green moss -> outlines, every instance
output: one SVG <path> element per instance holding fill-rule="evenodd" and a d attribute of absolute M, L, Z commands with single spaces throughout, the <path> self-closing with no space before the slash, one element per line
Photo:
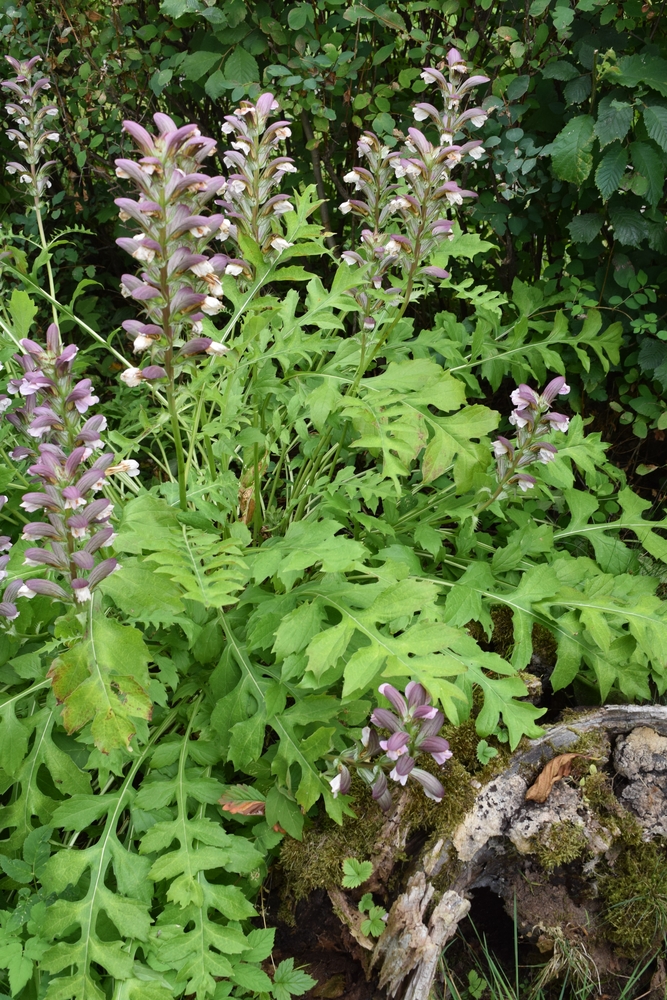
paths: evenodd
<path fill-rule="evenodd" d="M 494 626 L 491 638 L 491 645 L 494 651 L 506 659 L 510 659 L 513 651 L 514 645 L 513 612 L 510 608 L 505 605 L 498 605 L 491 608 L 490 613 Z"/>
<path fill-rule="evenodd" d="M 487 638 L 481 623 L 474 621 L 467 622 L 466 630 L 480 645 L 484 649 L 492 650 L 507 660 L 511 659 L 514 647 L 513 611 L 507 605 L 494 605 L 490 610 L 490 615 L 493 625 L 491 637 Z M 551 632 L 542 625 L 534 623 L 531 636 L 533 651 L 543 661 L 548 664 L 555 664 L 557 656 L 557 641 Z"/>
<path fill-rule="evenodd" d="M 636 957 L 646 954 L 657 938 L 667 933 L 667 853 L 663 842 L 655 841 L 625 847 L 614 864 L 599 881 L 599 888 L 604 907 L 603 913 L 606 927 L 607 937 L 616 944 L 629 956 Z"/>
<path fill-rule="evenodd" d="M 561 865 L 570 863 L 578 859 L 587 851 L 588 843 L 583 828 L 569 820 L 552 825 L 545 833 L 534 839 L 534 852 L 541 867 L 548 872 Z"/>
<path fill-rule="evenodd" d="M 341 884 L 343 859 L 350 857 L 373 861 L 378 852 L 378 841 L 386 818 L 373 800 L 367 787 L 360 779 L 353 777 L 354 808 L 357 819 L 346 817 L 341 827 L 326 817 L 321 817 L 313 827 L 305 831 L 301 842 L 286 837 L 281 850 L 281 867 L 285 882 L 285 898 L 288 905 L 294 904 L 318 888 L 330 888 Z M 450 834 L 474 801 L 475 793 L 468 770 L 454 757 L 443 767 L 438 766 L 428 754 L 417 759 L 418 765 L 438 777 L 446 791 L 443 801 L 439 804 L 427 798 L 416 781 L 407 784 L 408 801 L 401 824 L 408 837 L 418 830 L 429 832 L 433 842 Z M 396 862 L 408 859 L 396 854 Z"/>
<path fill-rule="evenodd" d="M 366 784 L 355 777 L 353 781 L 354 807 L 357 819 L 346 817 L 343 825 L 339 826 L 327 817 L 320 818 L 314 826 L 304 832 L 302 842 L 286 837 L 283 843 L 280 856 L 281 866 L 286 882 L 287 894 L 294 903 L 307 896 L 316 888 L 328 888 L 340 885 L 342 877 L 342 861 L 352 856 L 360 860 L 372 860 L 377 851 L 377 843 L 384 821 L 384 816 L 372 797 Z"/>
<path fill-rule="evenodd" d="M 586 775 L 584 780 L 583 791 L 584 800 L 588 806 L 599 818 L 604 825 L 613 832 L 614 837 L 628 846 L 639 845 L 642 841 L 642 828 L 634 815 L 623 807 L 614 794 L 609 776 L 601 771 L 597 773 Z"/>
<path fill-rule="evenodd" d="M 532 642 L 533 652 L 548 664 L 555 664 L 557 657 L 557 641 L 553 634 L 545 627 L 535 622 L 532 629 Z"/>
<path fill-rule="evenodd" d="M 581 762 L 586 772 L 592 762 L 598 766 L 608 760 L 610 755 L 610 745 L 606 732 L 602 730 L 594 730 L 581 734 L 573 745 L 569 748 L 569 752 L 579 754 L 588 759 Z M 580 766 L 578 761 L 574 766 Z M 577 717 L 581 720 L 581 714 Z"/>

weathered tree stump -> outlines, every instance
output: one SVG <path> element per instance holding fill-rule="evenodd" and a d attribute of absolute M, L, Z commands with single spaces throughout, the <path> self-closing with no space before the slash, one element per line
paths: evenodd
<path fill-rule="evenodd" d="M 412 859 L 402 889 L 392 903 L 385 931 L 375 944 L 362 935 L 355 902 L 338 888 L 329 890 L 335 909 L 367 957 L 366 968 L 376 970 L 390 997 L 400 996 L 407 1000 L 428 1000 L 441 950 L 470 909 L 470 900 L 476 889 L 489 888 L 503 899 L 510 914 L 516 908 L 521 933 L 533 934 L 546 951 L 558 934 L 577 944 L 592 975 L 599 964 L 608 967 L 616 960 L 606 937 L 595 892 L 598 862 L 613 865 L 629 830 L 639 843 L 667 834 L 667 707 L 656 706 L 611 706 L 575 715 L 549 728 L 543 737 L 523 744 L 513 755 L 504 771 L 476 789 L 475 801 L 450 834 L 432 842 Z M 558 780 L 544 802 L 526 801 L 526 792 L 548 763 L 559 755 L 578 751 L 588 771 L 593 758 L 598 772 L 582 781 Z M 386 886 L 397 856 L 406 847 L 400 820 L 405 803 L 402 799 L 377 840 L 380 846 L 372 889 Z M 567 878 L 550 879 L 549 868 L 578 857 L 582 879 L 587 879 L 591 896 L 581 903 L 568 891 Z M 540 892 L 530 891 L 531 876 Z"/>

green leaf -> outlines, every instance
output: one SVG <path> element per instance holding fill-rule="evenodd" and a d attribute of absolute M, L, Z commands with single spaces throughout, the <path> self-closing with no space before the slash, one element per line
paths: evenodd
<path fill-rule="evenodd" d="M 382 906 L 372 906 L 369 912 L 369 916 L 366 920 L 362 921 L 361 928 L 363 934 L 378 937 L 382 934 L 386 927 L 385 920 L 387 916 L 387 911 Z"/>
<path fill-rule="evenodd" d="M 567 83 L 564 89 L 564 96 L 568 105 L 575 104 L 581 104 L 590 96 L 592 83 L 591 74 L 585 74 Z"/>
<path fill-rule="evenodd" d="M 215 65 L 220 63 L 222 55 L 219 51 L 214 52 L 201 50 L 185 55 L 180 65 L 180 69 L 187 80 L 196 81 L 209 72 Z"/>
<path fill-rule="evenodd" d="M 297 31 L 303 28 L 307 22 L 308 18 L 308 10 L 306 4 L 299 4 L 288 12 L 287 20 L 290 28 Z"/>
<path fill-rule="evenodd" d="M 66 788 L 70 794 L 80 794 L 88 798 L 90 791 L 90 777 L 76 766 L 71 757 L 54 744 L 51 734 L 56 720 L 57 711 L 55 707 L 51 709 L 41 709 L 30 717 L 29 724 L 34 733 L 32 745 L 27 755 L 15 775 L 12 802 L 0 808 L 0 830 L 12 829 L 12 834 L 4 841 L 6 850 L 18 852 L 23 848 L 33 828 L 32 817 L 39 817 L 40 825 L 49 820 L 58 804 L 36 781 L 42 767 L 50 776 L 54 789 Z"/>
<path fill-rule="evenodd" d="M 369 879 L 373 873 L 373 864 L 369 861 L 365 861 L 361 862 L 354 858 L 348 858 L 343 861 L 342 866 L 344 875 L 341 883 L 344 888 L 355 888 L 361 885 Z"/>
<path fill-rule="evenodd" d="M 273 649 L 277 659 L 283 659 L 291 653 L 297 653 L 304 649 L 319 632 L 325 612 L 322 602 L 316 601 L 303 603 L 283 619 L 276 633 Z"/>
<path fill-rule="evenodd" d="M 275 1000 L 289 1000 L 290 996 L 301 996 L 316 985 L 316 980 L 299 968 L 294 969 L 294 959 L 290 958 L 281 961 L 274 973 L 272 992 Z"/>
<path fill-rule="evenodd" d="M 32 867 L 24 861 L 17 859 L 9 859 L 4 855 L 0 855 L 0 866 L 7 875 L 13 880 L 22 884 L 26 884 L 32 881 L 33 877 Z"/>
<path fill-rule="evenodd" d="M 578 243 L 591 243 L 601 231 L 603 223 L 603 217 L 594 213 L 586 213 L 574 217 L 568 225 L 569 230 L 573 240 Z"/>
<path fill-rule="evenodd" d="M 123 559 L 121 572 L 113 573 L 102 582 L 100 590 L 111 598 L 119 609 L 132 619 L 156 625 L 173 623 L 178 615 L 183 613 L 184 607 L 181 598 L 181 591 L 177 584 L 167 579 L 161 580 L 159 588 L 155 587 L 155 572 L 139 558 L 128 557 Z"/>
<path fill-rule="evenodd" d="M 93 622 L 91 638 L 67 650 L 53 661 L 49 674 L 57 700 L 63 704 L 63 724 L 70 733 L 91 722 L 91 731 L 97 747 L 104 752 L 123 747 L 128 748 L 137 728 L 133 719 L 150 719 L 152 704 L 146 692 L 148 685 L 148 652 L 140 631 L 128 626 L 123 626 L 109 618 L 97 618 Z"/>
<path fill-rule="evenodd" d="M 27 292 L 21 289 L 15 289 L 12 292 L 8 304 L 13 327 L 13 331 L 17 339 L 27 338 L 38 310 L 38 308 L 33 302 Z"/>
<path fill-rule="evenodd" d="M 225 62 L 224 69 L 225 78 L 231 83 L 238 85 L 251 83 L 260 81 L 260 72 L 257 62 L 254 57 L 241 46 L 235 46 Z"/>
<path fill-rule="evenodd" d="M 499 751 L 495 748 L 490 746 L 486 740 L 480 740 L 477 745 L 476 752 L 476 756 L 479 762 L 485 767 L 493 758 L 497 756 Z"/>
<path fill-rule="evenodd" d="M 616 80 L 623 85 L 635 89 L 638 84 L 642 83 L 659 92 L 662 96 L 667 97 L 667 60 L 660 57 L 647 54 L 624 56 L 618 60 L 618 68 L 619 72 L 616 76 Z"/>
<path fill-rule="evenodd" d="M 667 151 L 667 108 L 661 105 L 651 105 L 644 108 L 643 113 L 644 123 L 646 127 L 649 137 L 659 144 L 663 150 Z"/>
<path fill-rule="evenodd" d="M 572 64 L 564 60 L 556 60 L 546 64 L 542 70 L 542 76 L 546 79 L 553 79 L 561 81 L 569 81 L 573 80 L 579 76 L 579 70 Z"/>
<path fill-rule="evenodd" d="M 230 86 L 229 82 L 222 69 L 218 68 L 212 74 L 208 76 L 204 87 L 205 93 L 214 101 L 218 100 Z"/>
<path fill-rule="evenodd" d="M 230 738 L 228 756 L 238 770 L 247 770 L 247 766 L 260 757 L 262 751 L 266 721 L 266 714 L 260 710 L 250 718 L 235 724 L 230 731 Z"/>
<path fill-rule="evenodd" d="M 276 575 L 290 590 L 296 580 L 303 576 L 303 571 L 321 562 L 323 572 L 343 572 L 351 568 L 357 560 L 363 558 L 366 551 L 362 544 L 338 534 L 342 530 L 339 522 L 328 520 L 295 522 L 290 525 L 284 537 L 262 546 L 261 551 L 251 559 L 251 571 L 256 582 L 260 583 L 268 577 Z"/>
<path fill-rule="evenodd" d="M 615 97 L 607 96 L 600 101 L 597 120 L 595 124 L 595 135 L 599 138 L 601 149 L 617 140 L 623 140 L 632 125 L 634 110 L 632 104 L 619 101 Z"/>
<path fill-rule="evenodd" d="M 462 233 L 457 225 L 454 230 L 453 239 L 448 239 L 442 247 L 433 256 L 431 263 L 439 267 L 445 267 L 450 259 L 464 259 L 473 260 L 479 254 L 486 254 L 491 250 L 497 249 L 496 245 L 482 238 L 476 233 Z"/>
<path fill-rule="evenodd" d="M 610 219 L 617 241 L 625 245 L 638 247 L 648 234 L 647 224 L 643 216 L 636 210 L 623 207 L 619 205 L 610 209 Z"/>
<path fill-rule="evenodd" d="M 163 574 L 180 587 L 180 596 L 210 608 L 234 604 L 248 576 L 248 572 L 241 548 L 234 539 L 227 539 L 180 524 L 168 532 L 164 546 L 146 556 L 144 562 L 156 565 L 155 573 Z"/>
<path fill-rule="evenodd" d="M 554 170 L 556 174 L 560 179 L 577 184 L 583 183 L 589 175 L 592 167 L 592 147 L 594 139 L 594 119 L 589 115 L 583 115 L 574 118 L 558 133 L 551 146 L 551 153 Z"/>
<path fill-rule="evenodd" d="M 166 897 L 172 905 L 168 918 L 161 921 L 159 934 L 152 936 L 147 949 L 151 964 L 165 970 L 172 970 L 181 989 L 203 998 L 212 996 L 218 979 L 233 979 L 237 965 L 236 956 L 243 955 L 245 962 L 261 960 L 251 932 L 246 938 L 237 922 L 257 915 L 240 886 L 219 882 L 219 872 L 246 874 L 263 865 L 263 855 L 245 838 L 227 834 L 218 821 L 196 814 L 191 818 L 192 811 L 188 801 L 197 782 L 213 780 L 203 776 L 196 779 L 186 764 L 193 742 L 190 737 L 195 718 L 192 713 L 187 730 L 180 742 L 178 768 L 173 780 L 168 782 L 168 794 L 161 799 L 165 805 L 175 801 L 176 808 L 167 812 L 173 819 L 156 822 L 144 835 L 140 846 L 140 855 L 150 855 L 148 878 L 165 883 Z M 266 984 L 249 965 L 243 964 L 238 975 L 238 985 L 255 983 L 264 988 Z M 216 869 L 216 879 L 209 881 L 206 872 Z"/>
<path fill-rule="evenodd" d="M 595 177 L 596 185 L 606 202 L 618 189 L 628 163 L 628 156 L 625 148 L 619 144 L 613 146 L 605 153 L 596 170 Z"/>
<path fill-rule="evenodd" d="M 266 973 L 256 966 L 250 965 L 246 963 L 239 963 L 234 966 L 232 977 L 233 981 L 244 989 L 256 993 L 262 993 L 267 994 L 271 992 L 272 988 L 272 982 Z"/>
<path fill-rule="evenodd" d="M 143 891 L 148 866 L 145 860 L 126 850 L 117 838 L 120 816 L 127 807 L 134 780 L 147 752 L 148 747 L 137 758 L 115 795 L 86 797 L 90 802 L 94 798 L 102 801 L 106 814 L 103 830 L 84 850 L 73 849 L 60 851 L 50 859 L 43 872 L 42 880 L 46 891 L 62 894 L 68 885 L 76 886 L 85 874 L 85 886 L 82 892 L 62 895 L 46 909 L 39 930 L 49 946 L 42 959 L 41 969 L 50 974 L 47 993 L 48 999 L 102 1000 L 104 995 L 95 984 L 100 968 L 116 979 L 125 980 L 131 977 L 134 964 L 134 949 L 125 950 L 124 937 L 147 944 L 151 920 Z M 115 879 L 115 890 L 110 889 L 106 883 Z M 105 933 L 100 935 L 100 925 L 105 925 Z"/>
<path fill-rule="evenodd" d="M 644 177 L 648 183 L 645 197 L 649 204 L 654 207 L 658 205 L 663 195 L 665 172 L 664 159 L 650 142 L 634 142 L 629 146 L 633 165 L 636 171 Z"/>
<path fill-rule="evenodd" d="M 289 836 L 301 841 L 304 823 L 304 816 L 296 801 L 287 789 L 275 785 L 269 790 L 266 800 L 266 822 L 271 827 L 278 823 Z"/>
<path fill-rule="evenodd" d="M 27 752 L 30 730 L 16 718 L 15 709 L 15 700 L 11 699 L 6 705 L 0 707 L 0 761 L 2 761 L 2 768 L 9 777 L 14 777 Z"/>

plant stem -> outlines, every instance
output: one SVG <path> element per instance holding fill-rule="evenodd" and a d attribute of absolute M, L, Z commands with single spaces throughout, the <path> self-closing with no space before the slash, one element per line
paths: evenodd
<path fill-rule="evenodd" d="M 42 215 L 38 196 L 35 193 L 35 212 L 42 248 L 46 256 L 46 266 L 50 295 L 54 301 L 51 303 L 53 322 L 58 324 L 58 317 L 55 303 L 56 297 L 54 278 L 51 265 L 50 254 L 44 228 Z M 33 164 L 32 169 L 35 174 L 34 165 Z M 33 182 L 36 184 L 36 177 Z"/>
<path fill-rule="evenodd" d="M 176 406 L 174 388 L 173 383 L 170 378 L 167 387 L 167 397 L 176 454 L 179 494 L 179 505 L 182 510 L 187 510 L 187 495 L 184 453 L 180 428 Z"/>
<path fill-rule="evenodd" d="M 259 446 L 256 442 L 254 445 L 254 500 L 255 502 L 253 516 L 253 539 L 255 544 L 258 545 L 261 539 L 262 517 L 261 496 L 261 488 L 259 462 Z"/>

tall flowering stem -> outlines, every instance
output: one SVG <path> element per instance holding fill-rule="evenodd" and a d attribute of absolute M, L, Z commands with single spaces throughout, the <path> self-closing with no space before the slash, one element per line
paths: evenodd
<path fill-rule="evenodd" d="M 113 453 L 103 451 L 101 435 L 106 428 L 106 418 L 88 411 L 98 402 L 89 379 L 75 380 L 71 369 L 78 349 L 74 344 L 61 349 L 59 331 L 53 323 L 48 329 L 46 347 L 27 339 L 20 341 L 23 353 L 14 356 L 23 374 L 8 381 L 7 394 L 0 395 L 0 411 L 26 441 L 10 453 L 15 461 L 31 460 L 27 471 L 35 487 L 24 494 L 21 505 L 27 513 L 42 511 L 47 519 L 26 523 L 22 539 L 39 544 L 24 551 L 24 565 L 41 574 L 27 579 L 13 579 L 7 584 L 0 607 L 0 617 L 12 622 L 19 614 L 15 601 L 18 597 L 32 598 L 38 593 L 77 607 L 91 601 L 96 587 L 119 566 L 114 558 L 100 558 L 101 551 L 111 545 L 114 535 L 110 522 L 114 506 L 105 498 L 95 498 L 111 475 L 123 473 L 133 477 L 140 471 L 134 459 L 115 464 Z M 0 559 L 0 579 L 6 579 L 11 552 Z M 11 549 L 11 539 L 2 537 L 2 550 Z"/>
<path fill-rule="evenodd" d="M 230 170 L 224 200 L 217 202 L 224 210 L 231 239 L 238 242 L 239 236 L 248 236 L 258 244 L 264 254 L 279 253 L 291 246 L 284 238 L 278 222 L 281 216 L 294 210 L 288 194 L 278 192 L 283 176 L 297 172 L 291 157 L 280 155 L 280 147 L 291 135 L 288 121 L 278 121 L 268 125 L 268 118 L 280 107 L 270 92 L 260 96 L 255 104 L 244 100 L 232 115 L 225 116 L 222 132 L 233 137 L 230 149 L 224 153 L 224 163 Z"/>
<path fill-rule="evenodd" d="M 361 309 L 362 330 L 374 330 L 378 299 L 402 302 L 398 314 L 384 331 L 367 358 L 362 345 L 362 367 L 366 367 L 373 359 L 406 309 L 417 280 L 442 280 L 449 276 L 444 269 L 424 263 L 452 233 L 453 223 L 447 216 L 452 207 L 462 206 L 464 199 L 477 197 L 475 192 L 461 188 L 451 175 L 469 158 L 478 159 L 485 153 L 481 141 L 463 141 L 468 128 L 481 126 L 487 118 L 486 112 L 477 106 L 463 111 L 462 106 L 471 90 L 489 80 L 484 76 L 467 76 L 467 68 L 459 52 L 453 48 L 448 54 L 449 80 L 438 69 L 426 68 L 421 75 L 425 82 L 439 86 L 443 106 L 442 111 L 429 103 L 416 104 L 414 114 L 418 121 L 430 121 L 437 130 L 437 141 L 433 142 L 417 128 L 408 128 L 408 137 L 400 151 L 391 151 L 371 132 L 364 133 L 358 144 L 358 152 L 368 165 L 355 167 L 344 178 L 362 196 L 351 198 L 340 206 L 342 212 L 355 214 L 366 222 L 358 250 L 345 251 L 341 257 L 350 265 L 366 265 L 367 284 L 354 292 Z M 383 289 L 386 280 L 396 270 L 403 275 L 404 287 Z"/>
<path fill-rule="evenodd" d="M 45 148 L 50 144 L 57 143 L 61 137 L 52 125 L 59 112 L 57 106 L 43 99 L 50 86 L 50 80 L 35 69 L 42 60 L 38 55 L 27 61 L 20 61 L 8 56 L 4 56 L 17 75 L 13 79 L 1 82 L 0 86 L 14 95 L 15 99 L 4 107 L 13 120 L 13 127 L 7 130 L 6 135 L 18 148 L 22 156 L 22 161 L 11 161 L 6 164 L 8 174 L 17 174 L 20 183 L 25 184 L 28 192 L 31 196 L 42 247 L 47 255 L 46 266 L 51 298 L 55 300 L 55 285 L 49 257 L 42 212 L 43 197 L 46 190 L 51 184 L 48 171 L 55 163 L 54 159 L 42 162 Z M 57 319 L 55 306 L 52 302 L 53 318 Z"/>
<path fill-rule="evenodd" d="M 452 756 L 448 741 L 438 735 L 444 723 L 444 715 L 432 705 L 430 696 L 421 684 L 411 681 L 406 687 L 404 695 L 389 683 L 381 684 L 378 690 L 390 703 L 395 711 L 378 708 L 371 715 L 372 726 L 364 728 L 361 743 L 348 749 L 333 761 L 332 768 L 335 773 L 329 780 L 333 796 L 349 793 L 351 786 L 351 767 L 370 786 L 373 797 L 384 812 L 390 811 L 393 804 L 389 781 L 405 786 L 409 779 L 419 783 L 427 797 L 440 803 L 446 794 L 442 783 L 428 771 L 416 766 L 416 758 L 421 754 L 429 754 L 440 767 Z"/>
<path fill-rule="evenodd" d="M 263 94 L 254 105 L 246 101 L 225 122 L 222 132 L 236 136 L 223 160 L 234 172 L 227 177 L 203 174 L 201 163 L 216 152 L 215 140 L 203 136 L 194 123 L 178 127 L 165 113 L 153 115 L 159 134 L 152 135 L 138 123 L 126 121 L 123 126 L 142 153 L 138 160 L 116 159 L 116 175 L 134 182 L 138 199 L 116 198 L 122 221 L 135 223 L 139 231 L 132 237 L 121 237 L 116 242 L 143 266 L 139 276 L 127 274 L 122 277 L 121 292 L 141 305 L 149 321 L 127 320 L 122 324 L 133 341 L 134 351 L 151 357 L 148 366 L 130 368 L 120 376 L 129 387 L 157 379 L 167 379 L 166 390 L 177 461 L 180 505 L 184 510 L 187 502 L 186 466 L 174 389 L 179 369 L 197 354 L 222 355 L 229 349 L 221 342 L 202 335 L 203 316 L 214 316 L 224 310 L 224 280 L 251 281 L 255 273 L 251 264 L 243 258 L 209 250 L 213 240 L 236 245 L 246 236 L 255 240 L 271 260 L 290 245 L 282 236 L 278 220 L 282 214 L 294 209 L 287 195 L 272 193 L 284 174 L 295 171 L 290 158 L 276 155 L 278 146 L 291 134 L 286 121 L 267 126 L 268 117 L 277 106 L 272 94 Z M 219 197 L 224 213 L 206 214 L 206 206 Z"/>
<path fill-rule="evenodd" d="M 478 506 L 475 513 L 479 514 L 507 492 L 508 488 L 514 487 L 523 492 L 531 490 L 538 480 L 523 470 L 534 463 L 549 464 L 556 456 L 558 450 L 554 444 L 544 439 L 554 430 L 566 433 L 569 425 L 569 419 L 566 415 L 550 410 L 558 396 L 566 396 L 570 390 L 563 376 L 558 376 L 549 382 L 540 394 L 526 384 L 520 384 L 511 394 L 511 401 L 515 407 L 509 419 L 516 428 L 516 438 L 512 441 L 500 435 L 493 444 L 496 467 L 497 488 L 490 497 Z"/>

